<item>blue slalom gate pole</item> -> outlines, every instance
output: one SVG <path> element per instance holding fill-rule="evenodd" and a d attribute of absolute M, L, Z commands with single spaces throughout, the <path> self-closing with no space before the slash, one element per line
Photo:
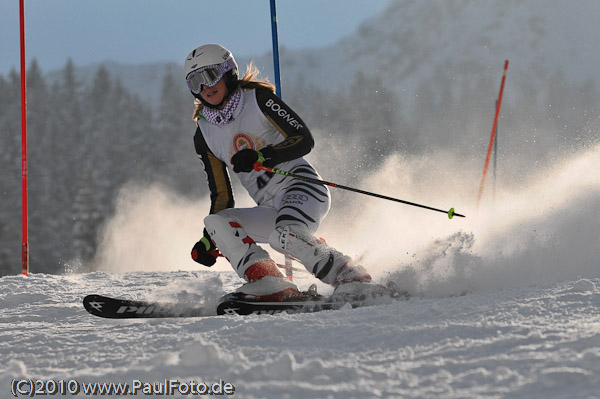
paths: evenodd
<path fill-rule="evenodd" d="M 270 0 L 271 19 L 272 37 L 273 57 L 276 92 L 276 95 L 281 98 L 282 97 L 281 88 L 280 75 L 279 56 L 278 33 L 277 21 L 276 6 L 276 0 Z M 287 254 L 285 257 L 285 265 L 279 265 L 284 267 L 286 277 L 291 280 L 293 280 L 293 269 L 292 260 Z"/>
<path fill-rule="evenodd" d="M 279 57 L 278 34 L 277 22 L 276 7 L 276 0 L 270 0 L 271 17 L 272 39 L 273 52 L 274 68 L 275 80 L 276 92 L 277 96 L 281 98 L 282 94 L 281 93 L 280 72 L 279 63 Z"/>

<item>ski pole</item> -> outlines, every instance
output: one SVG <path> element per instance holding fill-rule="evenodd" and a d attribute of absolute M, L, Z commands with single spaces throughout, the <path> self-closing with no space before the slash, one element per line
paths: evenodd
<path fill-rule="evenodd" d="M 265 171 L 282 175 L 306 182 L 344 189 L 345 190 L 371 196 L 400 203 L 447 214 L 449 219 L 451 219 L 455 216 L 462 217 L 466 217 L 463 215 L 455 212 L 454 207 L 447 211 L 427 206 L 420 204 L 399 199 L 378 194 L 354 188 L 318 179 L 296 174 L 292 172 L 286 171 L 264 166 L 261 162 L 256 162 L 253 167 L 257 171 Z"/>

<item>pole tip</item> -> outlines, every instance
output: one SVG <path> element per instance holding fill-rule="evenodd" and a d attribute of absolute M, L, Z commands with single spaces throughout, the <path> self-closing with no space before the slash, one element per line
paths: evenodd
<path fill-rule="evenodd" d="M 452 208 L 448 211 L 447 215 L 448 214 L 449 219 L 451 219 L 456 216 L 456 217 L 460 217 L 464 218 L 465 216 L 461 214 L 457 213 L 456 213 L 454 208 Z"/>
<path fill-rule="evenodd" d="M 449 219 L 452 219 L 454 216 L 455 209 L 453 208 L 452 208 L 448 211 L 448 215 Z"/>

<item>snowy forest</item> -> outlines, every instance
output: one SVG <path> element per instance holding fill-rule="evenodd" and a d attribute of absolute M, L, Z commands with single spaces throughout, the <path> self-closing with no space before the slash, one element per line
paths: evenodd
<path fill-rule="evenodd" d="M 86 81 L 77 81 L 73 64 L 69 61 L 55 82 L 47 79 L 35 61 L 28 70 L 28 145 L 31 264 L 37 264 L 44 272 L 56 272 L 65 261 L 72 259 L 89 260 L 94 254 L 96 232 L 103 221 L 111 212 L 117 190 L 127 181 L 134 179 L 141 183 L 148 180 L 165 178 L 184 193 L 186 187 L 195 186 L 188 181 L 195 175 L 190 171 L 199 165 L 180 165 L 176 151 L 179 141 L 171 139 L 175 133 L 182 137 L 182 131 L 193 131 L 193 126 L 182 117 L 190 108 L 181 106 L 184 97 L 173 91 L 168 75 L 165 79 L 163 98 L 166 104 L 158 115 L 141 99 L 135 97 L 102 67 Z M 20 232 L 20 129 L 19 76 L 13 72 L 10 76 L 0 78 L 2 112 L 1 116 L 2 180 L 3 205 L 0 220 L 0 235 L 3 242 L 0 265 L 2 273 L 14 273 L 18 261 L 13 244 Z"/>
<path fill-rule="evenodd" d="M 30 253 L 31 263 L 37 272 L 61 273 L 67 264 L 89 265 L 95 254 L 99 229 L 112 214 L 119 189 L 129 181 L 139 185 L 161 182 L 179 195 L 193 198 L 205 195 L 207 191 L 203 174 L 192 145 L 194 126 L 191 116 L 192 99 L 173 64 L 156 65 L 154 75 L 160 82 L 158 102 L 154 103 L 138 96 L 102 64 L 90 74 L 80 74 L 70 60 L 62 70 L 46 74 L 35 60 L 28 68 L 28 138 Z M 302 80 L 288 83 L 286 100 L 304 119 L 322 147 L 344 148 L 344 156 L 335 171 L 327 173 L 348 181 L 381 164 L 391 154 L 423 154 L 448 148 L 463 159 L 465 168 L 482 168 L 500 75 L 477 73 L 463 79 L 457 88 L 457 79 L 440 68 L 433 79 L 421 79 L 412 93 L 403 98 L 390 89 L 385 76 L 357 72 L 354 81 L 336 88 Z M 500 129 L 503 133 L 500 157 L 512 168 L 511 175 L 517 177 L 524 164 L 535 158 L 536 165 L 593 140 L 592 126 L 598 118 L 599 93 L 593 81 L 578 85 L 569 84 L 559 71 L 546 80 L 548 87 L 513 87 L 503 107 Z M 20 75 L 13 71 L 7 76 L 0 76 L 0 156 L 2 205 L 0 213 L 0 275 L 19 273 L 21 232 L 21 198 Z"/>

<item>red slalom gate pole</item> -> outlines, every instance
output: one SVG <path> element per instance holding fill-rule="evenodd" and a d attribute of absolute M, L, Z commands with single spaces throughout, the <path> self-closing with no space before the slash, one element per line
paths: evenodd
<path fill-rule="evenodd" d="M 482 197 L 489 164 L 495 138 L 496 134 L 497 126 L 503 93 L 509 60 L 505 60 L 504 68 L 501 83 L 499 94 L 496 106 L 496 110 L 489 144 L 483 172 L 477 199 L 477 207 L 478 209 Z"/>
<path fill-rule="evenodd" d="M 26 77 L 25 42 L 24 1 L 20 0 L 20 44 L 21 90 L 21 125 L 22 147 L 22 275 L 29 275 L 29 258 L 28 235 L 28 205 L 27 172 L 27 116 Z"/>

